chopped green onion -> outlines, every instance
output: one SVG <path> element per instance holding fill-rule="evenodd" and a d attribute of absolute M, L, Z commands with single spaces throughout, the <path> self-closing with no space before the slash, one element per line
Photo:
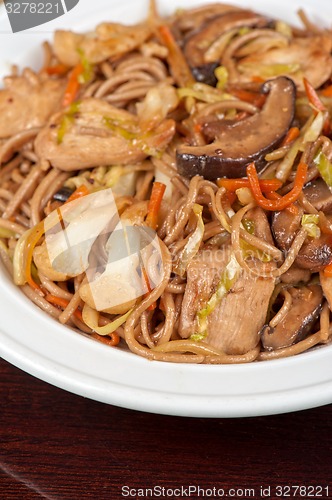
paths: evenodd
<path fill-rule="evenodd" d="M 80 108 L 80 101 L 76 101 L 70 105 L 68 112 L 64 114 L 62 118 L 58 129 L 57 136 L 57 140 L 58 144 L 62 143 L 65 135 L 68 131 L 68 130 L 74 119 L 75 114 L 79 112 Z"/>
<path fill-rule="evenodd" d="M 78 48 L 77 51 L 80 57 L 80 60 L 83 67 L 83 72 L 79 77 L 79 83 L 83 84 L 86 83 L 90 82 L 93 78 L 94 73 L 94 69 L 93 65 L 89 62 L 82 49 Z"/>
<path fill-rule="evenodd" d="M 255 223 L 253 220 L 244 218 L 242 221 L 243 226 L 246 231 L 250 234 L 254 234 L 255 230 Z"/>

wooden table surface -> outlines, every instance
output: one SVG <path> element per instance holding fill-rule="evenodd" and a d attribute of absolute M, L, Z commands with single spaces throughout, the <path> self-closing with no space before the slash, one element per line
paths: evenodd
<path fill-rule="evenodd" d="M 0 360 L 0 499 L 31 500 L 40 498 L 66 500 L 94 499 L 120 500 L 124 498 L 274 498 L 332 498 L 332 405 L 283 415 L 241 419 L 199 419 L 148 414 L 114 407 L 79 397 L 47 384 Z"/>

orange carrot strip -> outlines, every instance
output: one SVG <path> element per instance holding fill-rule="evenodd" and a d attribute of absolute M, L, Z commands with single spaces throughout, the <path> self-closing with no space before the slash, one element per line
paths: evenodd
<path fill-rule="evenodd" d="M 297 215 L 299 211 L 297 207 L 297 206 L 292 203 L 287 207 L 284 210 L 294 215 Z M 282 197 L 282 196 L 275 192 L 270 191 L 272 192 L 266 192 L 266 197 L 272 200 L 281 199 Z"/>
<path fill-rule="evenodd" d="M 105 344 L 113 347 L 119 344 L 120 340 L 120 336 L 115 332 L 112 333 L 106 336 L 100 335 L 94 332 L 93 332 L 89 335 L 93 338 Z"/>
<path fill-rule="evenodd" d="M 74 101 L 77 95 L 80 86 L 79 79 L 80 75 L 84 72 L 84 68 L 82 63 L 78 63 L 74 68 L 70 74 L 67 85 L 64 95 L 62 103 L 63 107 L 67 107 Z"/>
<path fill-rule="evenodd" d="M 321 100 L 316 91 L 309 81 L 304 76 L 303 80 L 306 94 L 309 101 L 312 106 L 318 111 L 323 111 L 321 112 L 327 111 L 327 109 Z"/>
<path fill-rule="evenodd" d="M 281 145 L 284 146 L 289 144 L 292 142 L 299 136 L 300 132 L 299 128 L 297 127 L 291 127 L 288 132 L 286 136 Z"/>
<path fill-rule="evenodd" d="M 246 187 L 250 189 L 250 183 L 249 179 L 243 178 L 238 178 L 230 179 L 222 178 L 218 179 L 217 183 L 219 187 L 223 187 L 232 192 L 236 191 L 238 189 Z M 282 182 L 278 179 L 275 178 L 271 179 L 263 179 L 259 180 L 260 188 L 262 192 L 266 192 L 275 191 L 281 188 Z"/>
<path fill-rule="evenodd" d="M 332 277 L 332 263 L 331 263 L 325 267 L 323 271 L 324 276 L 328 277 Z"/>
<path fill-rule="evenodd" d="M 321 100 L 313 86 L 310 83 L 306 78 L 303 78 L 305 89 L 309 103 L 313 106 L 317 113 L 318 112 L 326 112 L 328 111 L 326 107 L 322 101 Z M 323 131 L 324 134 L 327 135 L 330 133 L 331 129 L 331 122 L 329 116 L 327 116 L 324 124 Z"/>
<path fill-rule="evenodd" d="M 69 67 L 61 63 L 56 65 L 47 67 L 45 70 L 47 74 L 51 76 L 54 75 L 58 75 L 60 76 L 66 74 L 69 70 L 70 69 Z"/>
<path fill-rule="evenodd" d="M 150 226 L 153 230 L 157 229 L 158 223 L 158 217 L 161 204 L 164 193 L 166 189 L 166 185 L 162 183 L 158 182 L 154 182 L 148 206 L 148 213 L 146 218 L 146 222 L 148 226 Z"/>
<path fill-rule="evenodd" d="M 55 296 L 51 294 L 47 294 L 45 298 L 47 301 L 56 306 L 58 306 L 63 309 L 64 309 L 68 306 L 69 302 L 69 301 L 63 298 Z M 74 314 L 79 320 L 83 321 L 82 316 L 82 312 L 78 309 L 74 310 Z"/>
<path fill-rule="evenodd" d="M 234 88 L 229 92 L 236 97 L 241 100 L 252 104 L 260 108 L 264 105 L 266 99 L 266 95 L 257 93 L 258 92 L 252 92 L 247 90 Z"/>
<path fill-rule="evenodd" d="M 189 67 L 182 51 L 175 39 L 169 27 L 165 25 L 158 26 L 158 34 L 160 39 L 165 46 L 168 50 L 168 61 L 170 65 L 173 75 L 178 84 L 182 87 L 188 87 L 192 86 L 195 82 Z"/>
<path fill-rule="evenodd" d="M 69 197 L 65 203 L 68 203 L 75 200 L 87 195 L 90 194 L 90 193 L 87 187 L 83 184 L 77 188 Z"/>
<path fill-rule="evenodd" d="M 250 182 L 250 187 L 257 204 L 262 208 L 266 210 L 276 211 L 283 210 L 297 200 L 301 193 L 306 180 L 308 167 L 306 163 L 300 162 L 298 166 L 294 183 L 292 190 L 282 197 L 275 200 L 269 200 L 264 196 L 260 187 L 258 175 L 256 169 L 255 164 L 251 163 L 247 168 L 247 175 Z"/>
<path fill-rule="evenodd" d="M 321 92 L 321 94 L 325 97 L 332 97 L 332 85 L 327 86 L 329 87 L 324 88 Z"/>

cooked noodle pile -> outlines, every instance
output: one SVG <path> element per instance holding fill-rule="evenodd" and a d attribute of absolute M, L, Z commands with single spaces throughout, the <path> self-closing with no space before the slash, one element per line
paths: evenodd
<path fill-rule="evenodd" d="M 88 35 L 58 30 L 52 44 L 44 43 L 44 66 L 38 71 L 13 69 L 0 92 L 0 254 L 4 265 L 24 294 L 48 314 L 65 324 L 105 344 L 122 346 L 148 359 L 189 363 L 242 363 L 294 355 L 330 341 L 332 296 L 332 145 L 331 141 L 332 81 L 332 31 L 315 27 L 301 10 L 302 29 L 231 5 L 213 4 L 190 10 L 180 10 L 168 18 L 160 17 L 152 1 L 147 20 L 133 27 L 104 22 Z M 141 229 L 140 237 L 151 235 L 148 265 L 144 264 L 139 254 L 113 257 L 127 238 L 128 228 Z M 56 266 L 51 252 L 59 256 L 60 234 L 73 234 L 75 248 Z M 122 235 L 111 247 L 116 228 Z M 116 217 L 111 210 L 112 199 L 116 205 Z"/>

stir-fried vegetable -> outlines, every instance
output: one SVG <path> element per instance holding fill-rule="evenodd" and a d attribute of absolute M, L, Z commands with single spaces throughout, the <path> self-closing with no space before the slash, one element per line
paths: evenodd
<path fill-rule="evenodd" d="M 263 196 L 262 190 L 261 190 L 257 173 L 254 162 L 247 167 L 247 174 L 254 197 L 258 205 L 262 208 L 266 210 L 278 211 L 284 209 L 297 200 L 301 193 L 306 180 L 306 177 L 308 168 L 306 163 L 300 162 L 297 168 L 296 175 L 293 188 L 284 196 L 276 200 L 270 200 Z"/>
<path fill-rule="evenodd" d="M 157 229 L 158 223 L 158 216 L 160 208 L 164 193 L 166 189 L 166 185 L 162 183 L 158 182 L 154 182 L 149 202 L 148 209 L 148 213 L 146 218 L 146 222 L 148 226 L 149 226 L 153 229 Z"/>
<path fill-rule="evenodd" d="M 322 151 L 319 151 L 317 155 L 315 156 L 314 161 L 315 164 L 321 176 L 329 187 L 332 187 L 332 164 L 327 157 Z"/>

